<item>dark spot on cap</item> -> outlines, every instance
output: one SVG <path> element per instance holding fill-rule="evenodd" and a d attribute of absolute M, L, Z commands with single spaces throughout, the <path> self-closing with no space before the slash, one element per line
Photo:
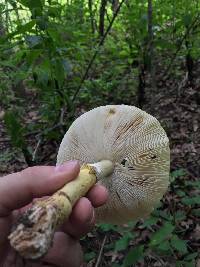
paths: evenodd
<path fill-rule="evenodd" d="M 115 114 L 116 112 L 115 108 L 110 108 L 109 111 L 110 116 L 111 114 Z"/>
<path fill-rule="evenodd" d="M 122 136 L 127 134 L 128 131 L 131 135 L 131 131 L 132 133 L 138 126 L 139 125 L 143 122 L 143 117 L 141 116 L 132 121 L 131 119 L 131 121 L 119 126 L 116 131 L 117 132 L 116 141 Z"/>
<path fill-rule="evenodd" d="M 127 161 L 128 160 L 124 159 L 121 161 L 121 166 L 122 164 L 125 168 L 125 165 Z"/>

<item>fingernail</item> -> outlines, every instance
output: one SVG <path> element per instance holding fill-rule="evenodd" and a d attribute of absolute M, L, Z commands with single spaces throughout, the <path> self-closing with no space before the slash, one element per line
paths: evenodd
<path fill-rule="evenodd" d="M 79 165 L 78 161 L 74 160 L 66 162 L 64 164 L 56 166 L 55 169 L 56 172 L 64 172 L 70 169 L 74 169 L 75 168 Z"/>

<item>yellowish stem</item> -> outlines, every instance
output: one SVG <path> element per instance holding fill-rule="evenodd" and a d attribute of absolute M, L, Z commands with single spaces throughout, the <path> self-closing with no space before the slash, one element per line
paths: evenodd
<path fill-rule="evenodd" d="M 17 223 L 13 228 L 9 238 L 11 246 L 23 257 L 29 259 L 37 259 L 45 255 L 52 244 L 55 229 L 65 221 L 69 216 L 76 201 L 87 193 L 90 188 L 95 184 L 98 177 L 110 175 L 113 171 L 113 163 L 107 160 L 106 160 L 93 164 L 87 164 L 83 165 L 77 178 L 67 184 L 53 195 L 47 199 L 34 202 L 32 207 L 25 212 L 19 219 Z"/>

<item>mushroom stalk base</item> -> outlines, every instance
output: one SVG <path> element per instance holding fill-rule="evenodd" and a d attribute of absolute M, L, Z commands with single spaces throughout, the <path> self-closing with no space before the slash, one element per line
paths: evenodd
<path fill-rule="evenodd" d="M 68 218 L 76 201 L 81 197 L 85 195 L 88 191 L 96 182 L 98 175 L 102 175 L 102 169 L 105 176 L 107 176 L 113 172 L 113 165 L 111 161 L 106 160 L 97 163 L 97 168 L 95 164 L 87 164 L 83 165 L 77 178 L 67 184 L 53 195 L 47 199 L 35 201 L 31 207 L 20 217 L 9 236 L 10 244 L 23 258 L 32 259 L 38 259 L 44 256 L 52 245 L 54 233 L 57 227 L 63 223 L 66 218 Z"/>

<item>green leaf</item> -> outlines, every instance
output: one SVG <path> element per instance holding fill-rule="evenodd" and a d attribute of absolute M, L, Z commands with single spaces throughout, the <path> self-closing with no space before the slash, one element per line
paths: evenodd
<path fill-rule="evenodd" d="M 133 234 L 131 232 L 127 232 L 129 233 L 126 233 L 123 237 L 116 241 L 115 246 L 115 251 L 119 251 L 123 250 L 127 248 L 131 239 L 133 238 Z"/>
<path fill-rule="evenodd" d="M 51 63 L 49 59 L 47 57 L 41 64 L 40 66 L 40 70 L 45 72 L 48 73 L 49 76 L 51 72 Z"/>
<path fill-rule="evenodd" d="M 48 27 L 48 21 L 46 17 L 41 15 L 42 16 L 36 15 L 37 19 L 36 22 L 37 20 L 37 25 L 39 28 L 39 29 L 43 31 L 47 29 Z"/>
<path fill-rule="evenodd" d="M 48 9 L 48 16 L 52 17 L 53 18 L 58 17 L 60 14 L 60 8 L 56 7 L 49 6 Z"/>
<path fill-rule="evenodd" d="M 105 245 L 106 250 L 113 250 L 114 248 L 114 243 L 110 243 Z"/>
<path fill-rule="evenodd" d="M 200 197 L 196 196 L 197 197 L 185 197 L 181 199 L 181 202 L 186 205 L 192 205 L 190 206 L 195 205 L 200 205 Z"/>
<path fill-rule="evenodd" d="M 186 175 L 186 171 L 183 169 L 179 169 L 177 170 L 176 170 L 172 172 L 171 173 L 170 175 L 172 179 L 173 180 L 179 177 Z"/>
<path fill-rule="evenodd" d="M 60 43 L 61 37 L 60 39 L 60 35 L 57 29 L 49 28 L 48 31 L 49 36 L 53 39 L 53 41 L 58 43 L 59 41 Z"/>
<path fill-rule="evenodd" d="M 198 252 L 197 252 L 190 254 L 184 257 L 185 262 L 186 261 L 190 261 L 196 259 L 197 255 L 198 257 Z"/>
<path fill-rule="evenodd" d="M 12 144 L 16 147 L 18 148 L 22 148 L 26 145 L 25 144 L 23 136 L 23 129 L 20 123 L 16 114 L 16 112 L 12 111 L 8 111 L 5 113 L 4 120 L 5 124 L 8 132 L 10 136 Z"/>
<path fill-rule="evenodd" d="M 158 40 L 157 40 L 154 42 L 156 47 L 163 49 L 167 49 L 171 50 L 174 49 L 174 44 L 169 42 L 170 41 L 160 39 Z"/>
<path fill-rule="evenodd" d="M 158 249 L 164 251 L 165 253 L 171 251 L 171 249 L 170 244 L 168 240 L 164 241 L 163 242 L 159 244 Z"/>
<path fill-rule="evenodd" d="M 62 59 L 62 63 L 64 71 L 68 73 L 70 72 L 72 68 L 68 60 L 64 59 Z"/>
<path fill-rule="evenodd" d="M 134 264 L 138 261 L 143 258 L 144 254 L 144 246 L 142 245 L 137 247 L 136 247 L 130 250 L 126 256 L 123 263 L 123 267 L 125 267 L 130 266 Z"/>
<path fill-rule="evenodd" d="M 197 217 L 200 217 L 200 209 L 194 209 L 190 212 Z"/>
<path fill-rule="evenodd" d="M 61 87 L 65 78 L 66 74 L 64 69 L 62 60 L 55 60 L 54 63 L 54 72 L 55 78 L 58 82 Z"/>
<path fill-rule="evenodd" d="M 42 52 L 42 50 L 30 50 L 27 54 L 26 59 L 29 65 L 31 65 L 41 56 Z"/>
<path fill-rule="evenodd" d="M 184 253 L 184 254 L 188 252 L 187 247 L 187 242 L 183 240 L 179 239 L 177 235 L 173 235 L 170 241 L 171 244 L 173 248 L 180 252 Z"/>
<path fill-rule="evenodd" d="M 164 210 L 156 210 L 158 209 L 154 210 L 154 213 L 153 211 L 154 216 L 158 217 L 158 218 L 162 217 L 163 218 L 167 221 L 171 221 L 173 217 L 171 217 L 173 216 Z"/>
<path fill-rule="evenodd" d="M 114 230 L 116 230 L 116 226 L 112 224 L 99 224 L 99 228 L 104 231 L 106 232 L 112 230 L 116 231 Z"/>
<path fill-rule="evenodd" d="M 42 43 L 42 38 L 40 36 L 34 35 L 30 35 L 25 37 L 26 42 L 30 48 L 33 48 L 37 46 Z"/>
<path fill-rule="evenodd" d="M 35 20 L 31 20 L 31 21 L 25 24 L 21 25 L 18 26 L 17 29 L 19 33 L 24 33 L 30 31 L 36 23 L 36 21 Z"/>
<path fill-rule="evenodd" d="M 174 170 L 176 171 L 171 172 L 170 177 L 170 182 L 174 182 L 176 178 L 181 177 L 186 175 L 186 171 L 183 169 L 177 169 L 179 170 Z"/>
<path fill-rule="evenodd" d="M 175 226 L 168 222 L 166 222 L 157 232 L 152 235 L 151 239 L 150 246 L 155 246 L 159 244 L 165 240 L 170 236 L 173 231 L 175 227 Z"/>
<path fill-rule="evenodd" d="M 49 59 L 45 59 L 40 65 L 36 70 L 35 68 L 35 72 L 37 76 L 37 80 L 40 85 L 45 86 L 48 84 L 49 79 L 51 79 L 51 65 Z"/>
<path fill-rule="evenodd" d="M 187 14 L 183 16 L 183 20 L 185 27 L 187 27 L 191 24 L 192 20 L 192 16 L 189 14 Z"/>
<path fill-rule="evenodd" d="M 153 216 L 149 218 L 144 221 L 143 225 L 144 227 L 148 227 L 156 224 L 159 219 L 158 217 L 153 217 Z"/>
<path fill-rule="evenodd" d="M 178 221 L 182 221 L 186 218 L 186 214 L 182 211 L 178 211 L 174 214 L 175 216 L 175 220 Z"/>
<path fill-rule="evenodd" d="M 196 267 L 196 263 L 194 261 L 192 262 L 184 262 L 184 267 Z"/>
<path fill-rule="evenodd" d="M 94 258 L 96 257 L 96 253 L 92 251 L 92 252 L 85 253 L 84 255 L 84 259 L 87 263 L 88 262 Z"/>
<path fill-rule="evenodd" d="M 0 12 L 2 12 L 5 8 L 5 4 L 1 3 L 0 4 Z"/>
<path fill-rule="evenodd" d="M 198 180 L 196 181 L 185 181 L 185 184 L 188 186 L 190 186 L 194 188 L 199 188 L 200 190 L 200 181 Z"/>
<path fill-rule="evenodd" d="M 196 266 L 195 262 L 190 262 L 180 261 L 176 261 L 176 267 L 195 267 Z"/>
<path fill-rule="evenodd" d="M 185 192 L 181 190 L 177 190 L 176 193 L 178 196 L 182 197 L 186 195 L 186 193 Z"/>
<path fill-rule="evenodd" d="M 44 3 L 42 2 L 44 1 L 38 0 L 20 0 L 19 2 L 26 7 L 30 8 L 28 9 L 38 8 L 42 8 Z"/>

